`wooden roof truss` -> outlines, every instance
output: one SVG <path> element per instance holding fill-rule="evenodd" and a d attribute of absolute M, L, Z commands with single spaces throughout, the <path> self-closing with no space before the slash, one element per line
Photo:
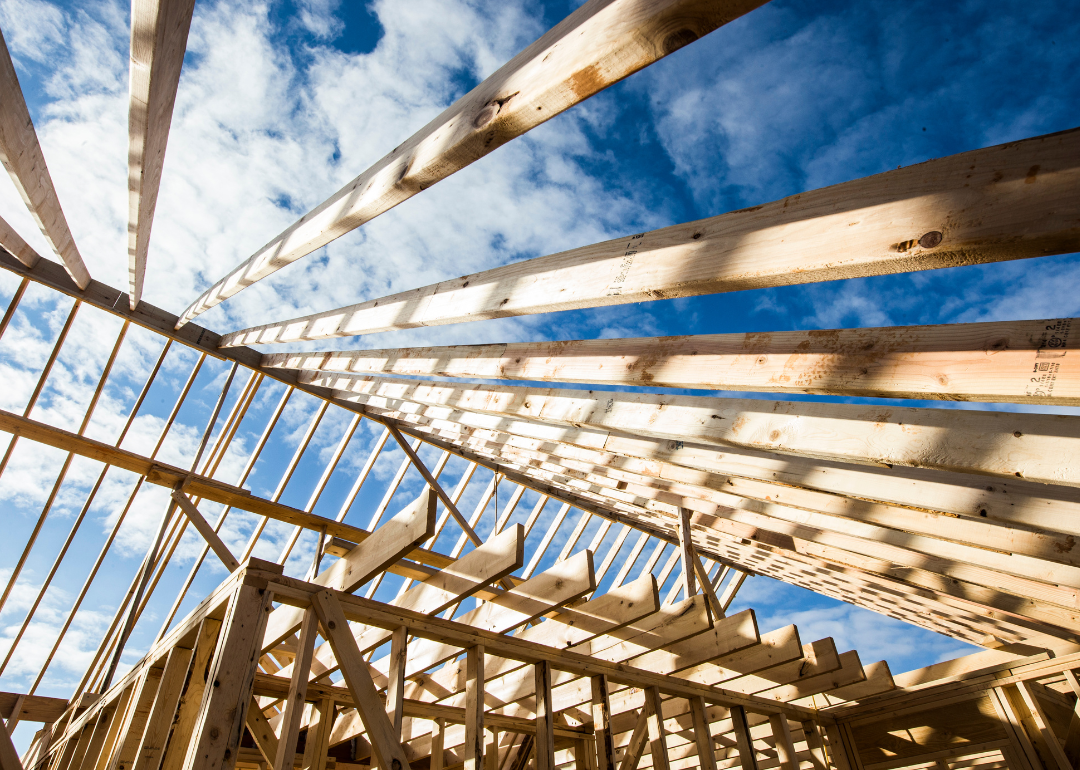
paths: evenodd
<path fill-rule="evenodd" d="M 0 265 L 23 279 L 0 322 L 0 345 L 31 284 L 73 299 L 22 413 L 0 411 L 0 429 L 10 435 L 0 475 L 26 442 L 57 448 L 66 458 L 0 597 L 7 605 L 75 459 L 102 466 L 0 668 L 12 661 L 110 469 L 130 475 L 131 491 L 27 693 L 0 693 L 2 770 L 180 770 L 257 767 L 509 770 L 688 768 L 888 770 L 895 767 L 1068 768 L 1080 758 L 1078 552 L 1080 419 L 1072 415 L 696 396 L 626 390 L 633 387 L 1080 406 L 1080 355 L 1072 319 L 660 338 L 263 354 L 245 345 L 321 340 L 390 330 L 1059 254 L 1080 250 L 1080 133 L 1076 130 L 964 153 L 739 211 L 516 263 L 353 305 L 219 335 L 192 322 L 204 312 L 610 85 L 760 5 L 760 0 L 590 0 L 412 137 L 208 289 L 178 317 L 140 301 L 152 222 L 193 3 L 189 0 L 136 0 L 132 9 L 128 293 L 90 279 L 65 222 L 6 48 L 0 56 L 0 87 L 10 108 L 0 120 L 0 154 L 62 267 L 41 257 L 0 220 Z M 794 625 L 760 633 L 753 611 L 728 612 L 747 575 L 766 575 L 989 649 L 947 670 L 934 667 L 899 677 L 826 639 L 804 643 Z M 116 560 L 115 540 L 141 489 L 157 486 L 170 495 L 142 563 L 123 592 L 89 666 L 68 699 L 37 695 L 84 599 Z M 116 339 L 79 426 L 50 424 L 34 411 L 82 310 L 112 323 Z M 131 329 L 152 332 L 162 348 L 114 441 L 89 438 L 86 431 Z M 182 467 L 158 458 L 200 373 L 218 367 L 223 382 L 193 458 Z M 146 399 L 179 350 L 196 357 L 151 451 L 122 446 Z M 400 448 L 404 456 L 363 527 L 352 511 L 383 454 Z M 253 494 L 248 479 L 268 446 L 292 450 L 272 494 Z M 159 590 L 188 531 L 204 543 L 175 596 Z M 349 462 L 360 468 L 335 517 L 314 513 L 329 482 Z M 144 656 L 129 669 L 121 659 L 136 631 L 158 616 L 164 620 Z M 312 475 L 313 436 L 345 414 L 338 443 Z M 276 560 L 254 558 L 269 524 L 295 527 Z M 298 440 L 282 445 L 278 418 L 299 400 L 309 408 Z M 21 719 L 46 723 L 21 761 L 7 736 Z M 283 570 L 304 536 L 316 544 L 302 575 Z M 196 588 L 219 561 L 230 576 L 200 602 Z M 228 516 L 249 518 L 243 549 L 223 537 Z M 253 433 L 249 413 L 273 387 L 276 404 Z M 281 501 L 298 479 L 314 482 L 302 508 Z M 221 479 L 229 451 L 247 452 L 239 478 Z M 418 474 L 424 491 L 402 504 L 403 480 Z M 924 736 L 944 726 L 955 739 L 940 746 Z M 481 490 L 473 511 L 461 501 Z"/>

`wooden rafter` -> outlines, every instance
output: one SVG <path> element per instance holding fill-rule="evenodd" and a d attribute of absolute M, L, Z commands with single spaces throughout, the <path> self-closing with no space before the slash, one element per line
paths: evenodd
<path fill-rule="evenodd" d="M 581 101 L 761 5 L 764 0 L 649 0 L 645 2 L 590 0 L 421 129 L 207 290 L 181 316 L 179 324 L 186 323 L 236 293 L 370 220 Z"/>
<path fill-rule="evenodd" d="M 1080 333 L 1070 333 L 1076 318 L 931 326 L 623 339 L 612 339 L 376 350 L 281 353 L 264 355 L 263 367 L 365 374 L 410 375 L 703 389 L 708 390 L 787 392 L 855 396 L 1080 405 Z M 1040 377 L 1038 364 L 1054 364 L 1054 379 Z"/>
<path fill-rule="evenodd" d="M 0 160 L 8 171 L 19 193 L 45 238 L 65 267 L 72 280 L 82 289 L 87 288 L 91 279 L 89 273 L 76 246 L 60 204 L 50 175 L 5 41 L 0 34 L 0 94 L 5 108 L 0 113 Z M 2 245 L 7 249 L 9 243 L 17 249 L 16 254 L 31 268 L 37 261 L 22 241 L 12 239 L 10 227 L 4 226 L 7 236 Z"/>
<path fill-rule="evenodd" d="M 322 339 L 408 328 L 900 272 L 1066 253 L 1080 249 L 1076 227 L 1066 212 L 1075 207 L 1080 169 L 1080 129 L 965 153 L 802 194 L 748 209 L 513 264 L 333 310 L 225 334 L 224 346 Z"/>
<path fill-rule="evenodd" d="M 129 206 L 128 236 L 129 280 L 129 305 L 133 311 L 141 299 L 146 266 L 147 254 L 172 116 L 195 0 L 137 0 L 132 3 L 131 32 L 128 176 Z"/>

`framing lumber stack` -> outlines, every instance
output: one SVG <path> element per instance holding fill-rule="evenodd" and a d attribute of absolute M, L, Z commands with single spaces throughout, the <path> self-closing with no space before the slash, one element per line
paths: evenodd
<path fill-rule="evenodd" d="M 151 228 L 193 4 L 190 0 L 135 0 L 132 15 L 128 293 L 91 279 L 69 232 L 6 48 L 0 51 L 0 85 L 8 108 L 0 122 L 0 155 L 61 265 L 41 258 L 0 219 L 0 266 L 23 279 L 0 323 L 4 335 L 31 283 L 73 300 L 23 412 L 0 411 L 0 430 L 11 436 L 0 473 L 26 441 L 60 449 L 67 458 L 0 599 L 2 610 L 26 564 L 73 460 L 101 463 L 101 473 L 0 667 L 11 661 L 110 467 L 134 475 L 132 492 L 28 693 L 0 693 L 0 770 L 353 770 L 522 770 L 589 769 L 891 770 L 902 768 L 1069 770 L 1080 761 L 1080 418 L 1067 414 L 680 395 L 674 389 L 1074 407 L 1080 405 L 1080 334 L 1071 318 L 931 326 L 414 348 L 268 352 L 245 346 L 325 340 L 416 327 L 1080 252 L 1080 129 L 963 153 L 746 209 L 520 262 L 336 309 L 220 334 L 194 324 L 195 317 L 605 88 L 761 5 L 760 0 L 591 0 L 419 131 L 208 289 L 178 316 L 141 302 Z M 750 575 L 765 575 L 986 648 L 985 652 L 898 676 L 827 639 L 802 640 L 795 625 L 760 632 L 753 611 L 729 612 L 736 593 Z M 66 699 L 36 694 L 141 487 L 168 489 L 155 538 L 79 684 Z M 35 418 L 35 406 L 82 307 L 123 322 L 78 429 Z M 115 442 L 84 435 L 131 325 L 152 331 L 163 347 Z M 196 456 L 186 468 L 157 458 L 195 380 L 208 360 L 229 366 Z M 120 659 L 189 526 L 205 545 L 148 652 L 128 670 Z M 182 348 L 197 359 L 149 455 L 121 447 L 168 355 Z M 316 405 L 273 494 L 255 495 L 244 485 L 293 397 Z M 348 424 L 303 509 L 280 501 L 322 421 L 343 412 Z M 314 507 L 366 421 L 381 427 L 337 517 L 315 514 Z M 283 392 L 237 480 L 219 472 L 252 403 L 270 386 Z M 406 456 L 365 526 L 345 520 L 386 446 Z M 230 576 L 185 616 L 177 617 L 206 559 L 222 564 Z M 233 552 L 220 533 L 232 510 L 260 517 L 243 552 Z M 295 528 L 276 562 L 251 556 L 270 521 Z M 300 538 L 314 534 L 317 548 L 305 575 L 286 575 L 283 567 Z M 21 759 L 9 738 L 20 719 L 44 724 Z M 425 489 L 405 506 L 391 506 L 407 473 L 419 473 Z M 491 475 L 473 512 L 458 507 L 472 479 Z M 454 488 L 440 478 L 451 459 L 466 465 Z M 545 529 L 534 529 L 549 502 L 559 507 Z M 393 580 L 397 594 L 383 602 L 372 597 Z M 527 517 L 515 511 L 527 494 L 537 500 Z"/>

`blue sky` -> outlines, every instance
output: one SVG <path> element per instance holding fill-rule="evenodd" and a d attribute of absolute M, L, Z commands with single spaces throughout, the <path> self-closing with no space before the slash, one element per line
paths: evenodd
<path fill-rule="evenodd" d="M 942 156 L 1080 125 L 1080 8 L 1070 2 L 806 2 L 775 0 L 553 120 L 374 221 L 206 314 L 199 322 L 221 331 L 347 304 L 489 267 L 743 207 Z M 147 269 L 146 300 L 178 313 L 203 289 L 422 125 L 568 13 L 576 3 L 519 1 L 253 2 L 198 0 L 180 87 Z M 865 326 L 1060 317 L 1080 313 L 1080 259 L 1068 256 L 416 330 L 335 341 L 336 348 Z M 128 5 L 114 1 L 0 0 L 0 20 L 72 230 L 93 276 L 117 287 L 125 282 Z M 736 607 L 755 606 L 763 631 L 798 620 L 806 641 L 832 634 L 841 650 L 857 646 L 866 662 L 886 657 L 898 672 L 962 653 L 964 646 L 785 585 L 755 577 L 741 591 Z M 24 312 L 0 345 L 0 365 L 8 382 L 3 409 L 21 409 L 69 303 L 30 290 Z M 86 309 L 75 327 L 81 353 L 61 360 L 62 382 L 34 416 L 63 426 L 78 418 L 67 402 L 88 396 L 112 341 L 100 330 L 116 322 Z M 58 465 L 58 455 L 45 450 L 17 455 L 0 493 L 9 510 L 11 538 L 0 544 L 0 568 L 11 569 L 47 494 L 32 471 Z M 134 330 L 92 429 L 115 436 L 159 342 Z M 57 515 L 49 520 L 17 594 L 24 597 L 42 579 L 97 469 L 77 463 Z M 226 367 L 208 362 L 162 456 L 172 463 L 193 455 Z M 133 574 L 164 505 L 164 493 L 150 489 L 121 531 L 117 570 Z M 86 638 L 42 690 L 63 693 L 116 606 L 105 585 L 80 619 Z M 280 445 L 255 470 L 250 486 L 265 494 L 305 427 L 312 404 L 297 402 L 285 413 Z M 282 500 L 300 506 L 346 424 L 336 417 L 319 428 L 317 456 L 307 459 Z M 88 516 L 85 570 L 127 497 L 119 476 Z M 315 512 L 333 516 L 373 434 L 365 427 Z M 172 399 L 162 378 L 126 448 L 149 447 Z M 49 253 L 12 186 L 0 183 L 0 214 L 42 253 Z M 267 387 L 240 436 L 249 449 L 278 396 Z M 195 363 L 191 352 L 172 351 L 166 365 L 176 388 Z M 14 600 L 0 618 L 0 640 L 14 635 L 26 606 Z M 347 519 L 363 527 L 381 492 L 374 484 Z M 60 619 L 75 587 L 50 598 L 49 617 Z M 18 667 L 4 676 L 3 689 L 20 690 L 31 676 Z M 385 486 L 402 454 L 382 459 L 375 476 Z M 202 595 L 224 575 L 215 565 L 196 584 Z M 265 553 L 278 549 L 289 531 L 271 528 Z M 226 534 L 241 548 L 251 521 Z M 143 650 L 157 628 L 142 630 L 132 646 Z M 0 293 L 9 298 L 16 284 L 0 275 Z M 401 495 L 416 494 L 420 480 L 409 476 Z M 234 476 L 243 464 L 239 454 L 223 463 Z M 190 560 L 161 589 L 183 580 Z M 478 497 L 487 477 L 469 487 Z"/>

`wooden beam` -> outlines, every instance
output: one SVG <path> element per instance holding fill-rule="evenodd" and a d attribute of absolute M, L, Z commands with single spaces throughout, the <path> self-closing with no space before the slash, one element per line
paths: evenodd
<path fill-rule="evenodd" d="M 409 770 L 410 766 L 399 739 L 394 730 L 358 648 L 340 604 L 333 592 L 324 589 L 311 595 L 311 601 L 341 669 L 342 674 L 366 729 L 373 753 L 381 769 Z"/>
<path fill-rule="evenodd" d="M 328 534 L 345 538 L 356 542 L 367 538 L 369 534 L 364 530 L 330 519 L 312 514 L 253 495 L 247 490 L 161 463 L 128 451 L 4 411 L 0 411 L 0 430 L 144 476 L 150 483 L 171 488 L 185 481 L 188 494 L 317 531 L 325 527 Z"/>
<path fill-rule="evenodd" d="M 28 268 L 34 268 L 41 256 L 2 218 L 0 218 L 0 245 Z M 22 295 L 17 295 L 9 308 L 9 312 L 17 304 Z M 7 326 L 6 322 L 0 325 L 0 337 Z M 5 315 L 5 321 L 9 320 Z"/>
<path fill-rule="evenodd" d="M 536 770 L 555 770 L 554 745 L 554 725 L 555 713 L 552 698 L 551 663 L 545 660 L 534 663 L 535 718 L 536 722 L 534 752 L 535 750 Z"/>
<path fill-rule="evenodd" d="M 0 160 L 9 173 L 19 193 L 45 238 L 64 265 L 72 280 L 83 290 L 89 285 L 90 275 L 75 244 L 50 175 L 4 38 L 0 33 L 0 99 L 5 107 L 0 113 Z M 28 255 L 24 252 L 20 257 L 26 261 Z"/>
<path fill-rule="evenodd" d="M 596 752 L 596 770 L 616 770 L 614 746 L 611 722 L 611 706 L 609 696 L 609 685 L 606 675 L 599 675 L 591 677 L 592 699 L 592 719 Z"/>
<path fill-rule="evenodd" d="M 128 237 L 130 309 L 137 307 L 142 294 L 148 247 L 172 116 L 195 0 L 134 0 L 131 12 L 131 32 L 128 175 L 129 206 Z"/>
<path fill-rule="evenodd" d="M 226 567 L 231 574 L 241 566 L 221 539 L 217 532 L 202 515 L 192 501 L 178 488 L 174 488 L 171 495 L 187 518 Z"/>
<path fill-rule="evenodd" d="M 9 719 L 18 716 L 18 720 L 52 723 L 68 708 L 69 704 L 67 700 L 52 697 L 5 692 L 0 692 L 0 718 Z M 18 714 L 15 713 L 18 705 Z"/>
<path fill-rule="evenodd" d="M 644 3 L 627 0 L 590 0 L 404 142 L 277 237 L 201 295 L 181 316 L 181 324 L 384 212 L 594 94 L 762 4 L 762 0 L 725 0 L 719 3 L 702 0 L 650 0 Z"/>
<path fill-rule="evenodd" d="M 964 265 L 1080 251 L 1080 234 L 1067 213 L 1075 207 L 1080 171 L 1080 131 L 1076 129 L 934 160 L 718 216 L 512 264 L 349 306 L 234 332 L 222 338 L 225 346 L 321 339 L 460 322 Z"/>
<path fill-rule="evenodd" d="M 418 498 L 317 576 L 310 582 L 344 591 L 353 591 L 413 551 L 416 546 L 431 537 L 435 521 L 435 496 L 426 489 Z M 272 647 L 291 634 L 301 620 L 303 610 L 285 605 L 274 610 L 267 624 L 266 636 L 263 641 L 263 649 Z"/>
<path fill-rule="evenodd" d="M 261 754 L 271 768 L 278 754 L 279 741 L 273 727 L 267 719 L 254 696 L 253 696 L 246 715 L 246 726 Z"/>
<path fill-rule="evenodd" d="M 825 394 L 851 396 L 959 400 L 1073 405 L 1080 404 L 1080 364 L 1074 364 L 1080 345 L 1080 331 L 1073 331 L 1074 318 L 923 326 L 519 343 L 416 348 L 265 354 L 261 363 L 266 367 L 364 374 L 458 377 L 544 382 L 593 383 L 714 390 Z"/>
<path fill-rule="evenodd" d="M 485 654 L 483 645 L 477 645 L 466 650 L 466 658 L 467 668 L 465 684 L 465 727 L 464 766 L 465 770 L 484 770 L 484 760 L 485 748 L 484 744 L 485 680 L 484 662 Z"/>
<path fill-rule="evenodd" d="M 658 674 L 611 660 L 618 659 L 620 651 L 630 650 L 629 658 L 652 650 L 655 643 L 643 649 L 639 643 L 650 642 L 656 634 L 647 633 L 598 652 L 593 644 L 593 655 L 587 655 L 467 626 L 400 607 L 392 607 L 360 597 L 333 592 L 346 616 L 363 623 L 385 629 L 393 629 L 405 624 L 413 635 L 467 648 L 483 643 L 489 653 L 528 664 L 544 661 L 561 670 L 582 678 L 605 673 L 611 681 L 633 686 L 658 686 L 661 691 L 678 697 L 703 696 L 707 701 L 724 705 L 746 705 L 763 714 L 782 712 L 791 714 L 793 718 L 824 718 L 811 709 L 700 685 L 668 675 Z M 689 607 L 677 607 L 678 621 L 702 615 L 708 624 L 703 602 L 697 606 L 698 599 L 690 602 L 695 605 L 692 612 Z M 299 601 L 307 601 L 307 592 L 298 586 L 293 594 Z M 744 619 L 734 616 L 725 621 L 737 625 Z M 284 585 L 274 590 L 281 592 L 288 590 Z M 740 641 L 732 647 L 748 646 Z"/>
<path fill-rule="evenodd" d="M 1080 450 L 1080 418 L 1062 415 L 931 409 L 798 402 L 602 392 L 389 379 L 350 375 L 313 374 L 300 379 L 333 388 L 340 399 L 376 407 L 416 409 L 409 404 L 425 406 L 425 413 L 457 417 L 458 411 L 507 420 L 636 434 L 669 441 L 692 442 L 841 461 L 934 468 L 1004 477 L 1020 477 L 1044 483 L 1080 486 L 1080 471 L 1062 460 Z"/>
<path fill-rule="evenodd" d="M 189 745 L 184 767 L 188 770 L 227 770 L 232 767 L 239 749 L 253 682 L 261 652 L 260 645 L 273 596 L 266 580 L 245 575 L 231 598 L 207 679 L 214 686 L 205 688 L 201 709 Z M 266 564 L 263 569 L 275 568 L 280 571 L 280 566 Z"/>

